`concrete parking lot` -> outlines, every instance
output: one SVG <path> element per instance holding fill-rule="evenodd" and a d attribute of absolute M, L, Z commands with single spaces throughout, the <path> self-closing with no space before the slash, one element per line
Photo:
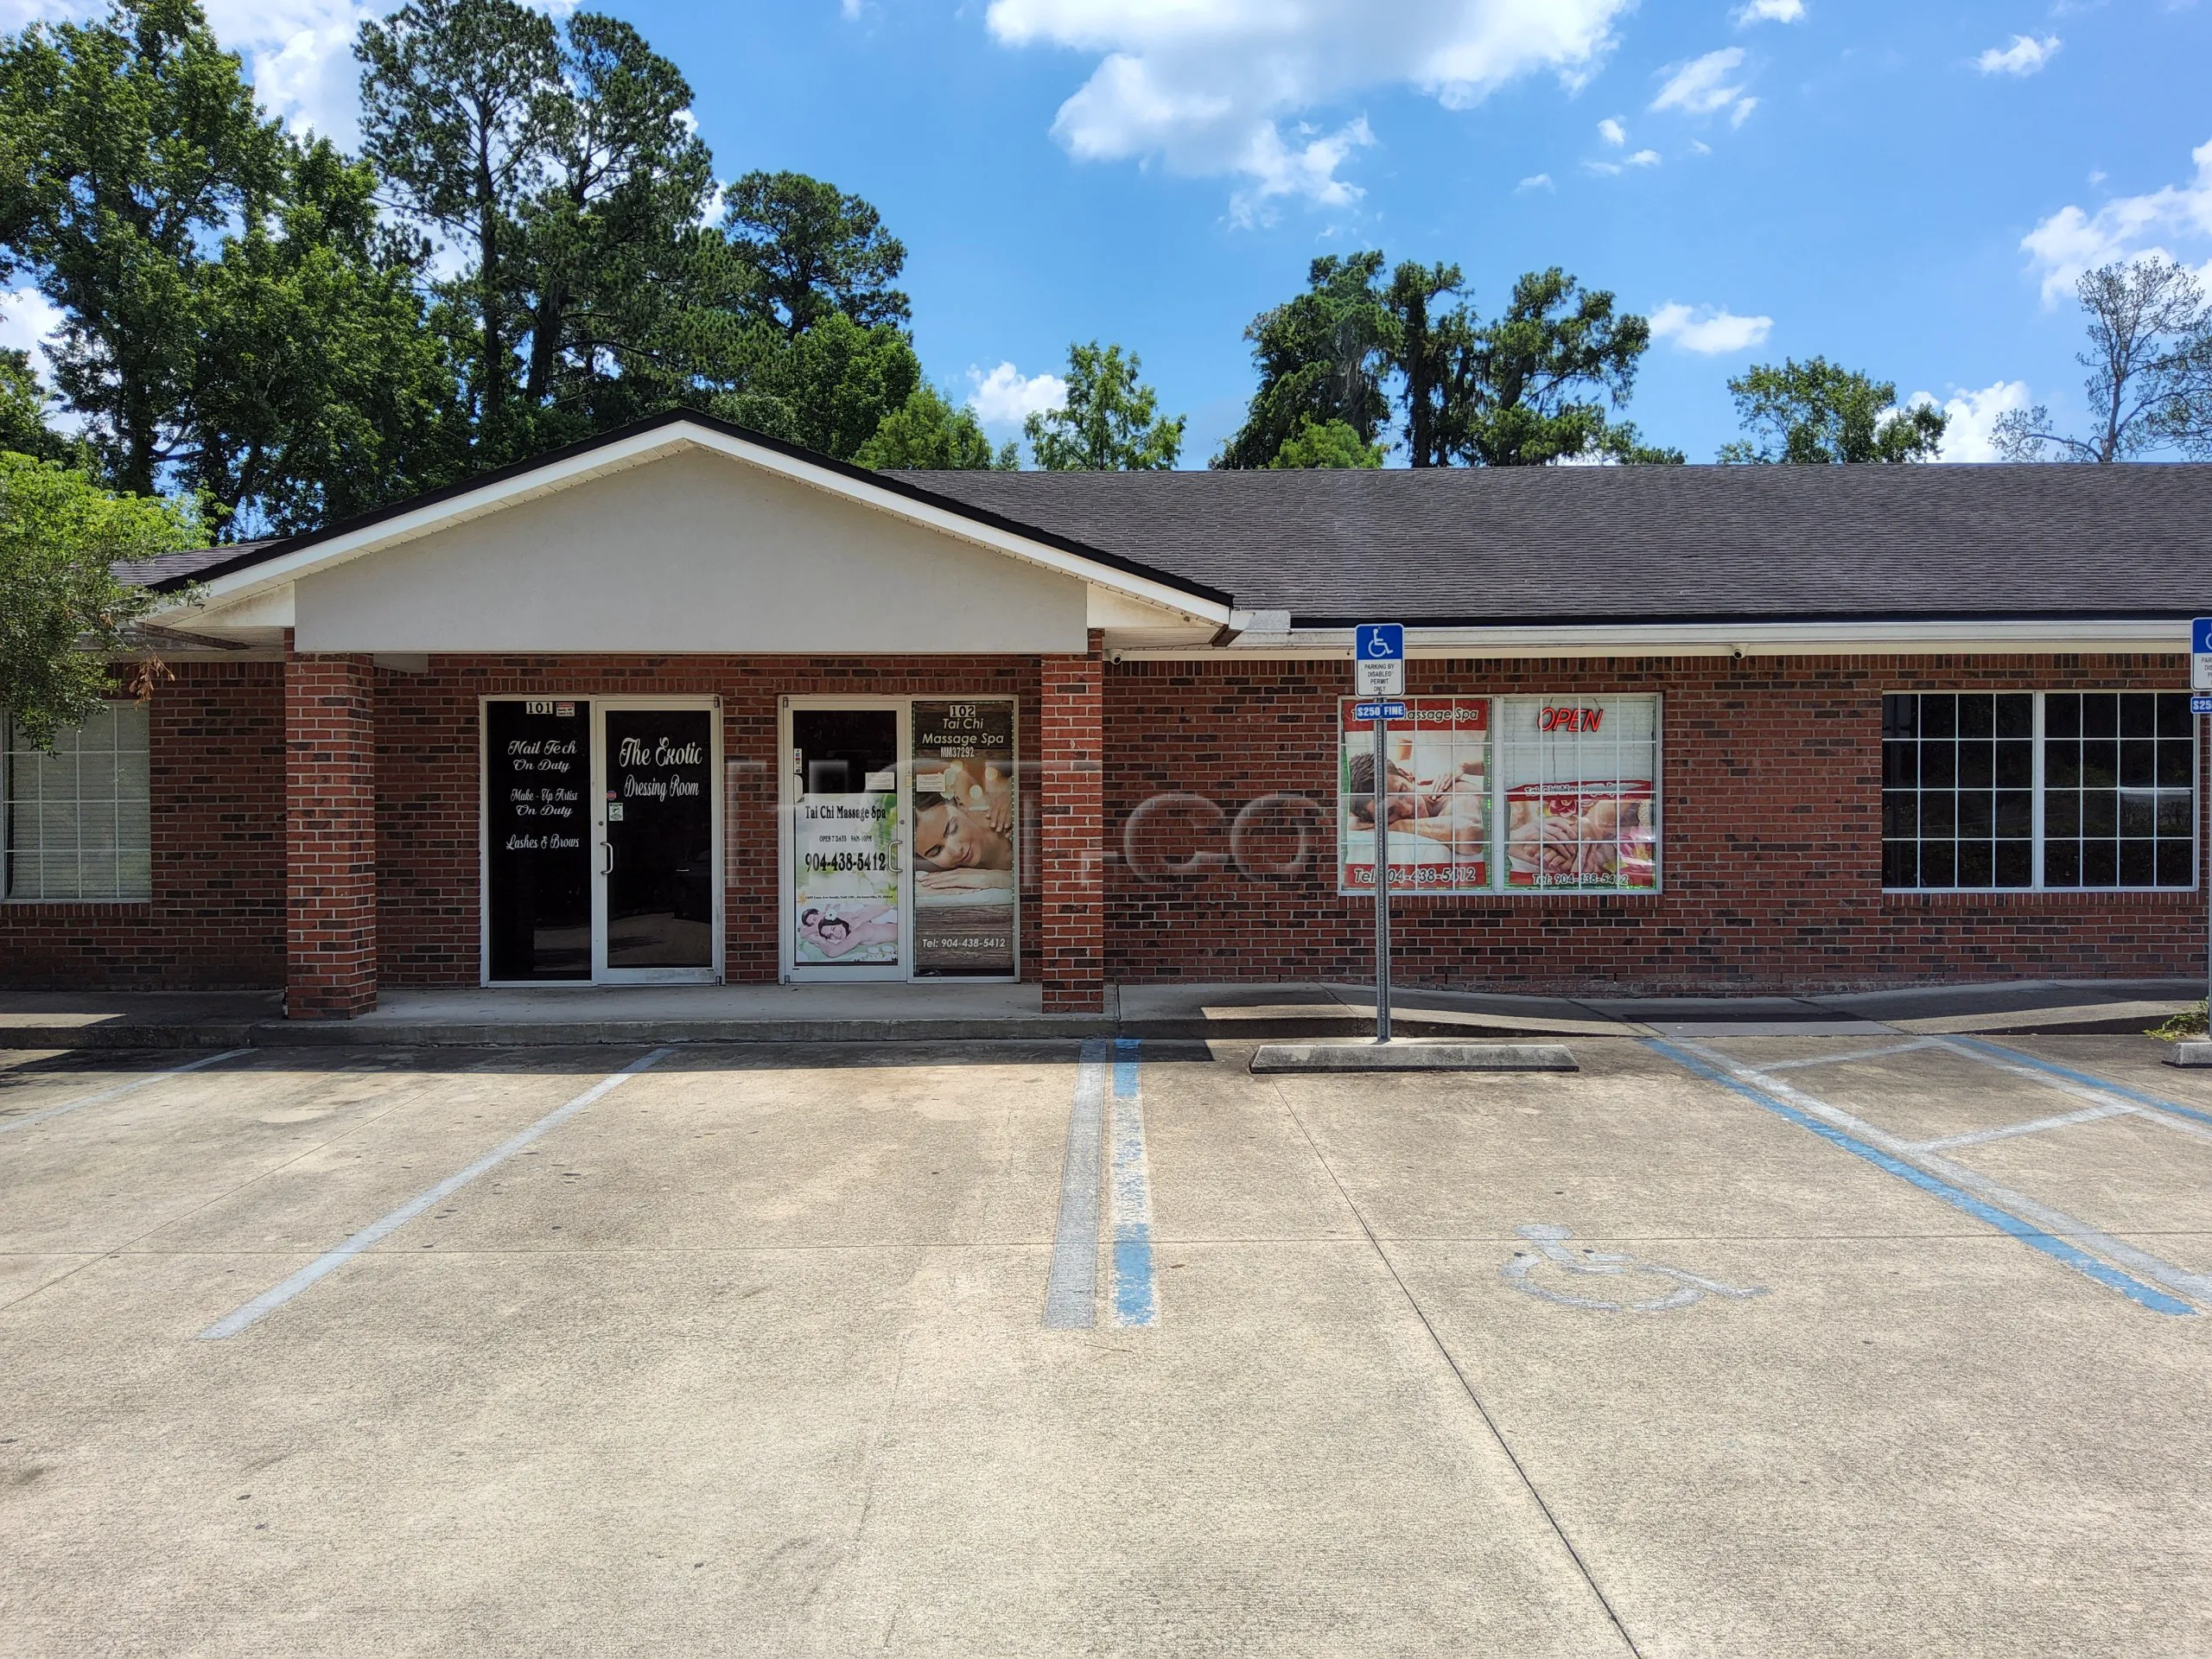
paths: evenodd
<path fill-rule="evenodd" d="M 1161 1045 L 250 1051 L 218 1056 L 18 1053 L 0 1058 L 0 1643 L 9 1651 L 1075 1654 L 2200 1654 L 2212 1641 L 2212 1074 L 2171 1071 L 2140 1037 L 1931 1039 L 1876 1031 L 1578 1041 L 1573 1076 L 1254 1077 L 1241 1047 Z"/>

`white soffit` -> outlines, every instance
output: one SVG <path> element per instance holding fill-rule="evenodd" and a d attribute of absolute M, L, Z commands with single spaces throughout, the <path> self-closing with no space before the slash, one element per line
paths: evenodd
<path fill-rule="evenodd" d="M 1141 604 L 1218 626 L 1232 621 L 1230 607 L 1095 560 L 847 476 L 837 470 L 702 426 L 677 422 L 561 459 L 343 533 L 204 583 L 201 610 L 210 612 L 306 575 L 603 476 L 695 448 L 714 453 L 913 524 L 1065 575 Z"/>

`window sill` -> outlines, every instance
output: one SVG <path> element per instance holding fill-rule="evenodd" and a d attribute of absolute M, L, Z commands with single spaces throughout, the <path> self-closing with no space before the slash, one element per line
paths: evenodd
<path fill-rule="evenodd" d="M 2011 889 L 1978 890 L 1884 890 L 1881 901 L 1885 909 L 2014 909 L 2065 911 L 2126 909 L 2196 911 L 2205 902 L 2194 888 L 2135 889 Z"/>
<path fill-rule="evenodd" d="M 80 912 L 107 913 L 128 912 L 150 912 L 153 906 L 152 898 L 124 899 L 54 899 L 10 897 L 0 900 L 0 913 L 13 911 L 41 912 Z"/>

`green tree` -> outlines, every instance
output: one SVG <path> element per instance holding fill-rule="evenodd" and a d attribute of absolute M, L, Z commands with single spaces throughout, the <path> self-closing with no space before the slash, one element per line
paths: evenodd
<path fill-rule="evenodd" d="M 1024 426 L 1037 466 L 1046 471 L 1157 470 L 1172 468 L 1179 454 L 1186 418 L 1160 418 L 1155 389 L 1139 381 L 1141 359 L 1116 344 L 1103 346 L 1096 341 L 1070 344 L 1066 403 L 1059 409 L 1031 415 Z"/>
<path fill-rule="evenodd" d="M 799 173 L 754 171 L 732 182 L 727 193 L 724 224 L 737 255 L 758 276 L 757 297 L 763 314 L 795 337 L 832 312 L 841 312 L 864 327 L 910 321 L 909 298 L 893 286 L 904 267 L 904 245 L 883 229 L 877 209 L 859 196 L 842 193 L 833 185 Z"/>
<path fill-rule="evenodd" d="M 1385 258 L 1380 251 L 1369 251 L 1348 256 L 1325 256 L 1311 262 L 1306 292 L 1257 315 L 1245 331 L 1260 378 L 1243 426 L 1228 440 L 1211 464 L 1224 468 L 1266 467 L 1303 426 L 1341 422 L 1351 427 L 1362 443 L 1374 443 L 1390 412 L 1385 382 L 1400 342 L 1397 324 L 1376 285 Z"/>
<path fill-rule="evenodd" d="M 709 406 L 716 415 L 842 461 L 854 460 L 887 416 L 903 409 L 923 382 L 920 363 L 902 330 L 887 323 L 866 327 L 840 312 L 831 312 L 795 339 L 756 336 L 750 343 L 751 359 L 738 373 L 731 388 L 714 397 Z"/>
<path fill-rule="evenodd" d="M 688 118 L 692 90 L 675 65 L 654 53 L 630 24 L 594 12 L 569 16 L 562 38 L 562 90 L 543 99 L 538 113 L 546 154 L 543 181 L 521 205 L 515 283 L 522 292 L 528 340 L 524 395 L 533 409 L 552 404 L 573 412 L 576 431 L 649 411 L 628 406 L 619 382 L 640 372 L 647 385 L 687 368 L 705 346 L 709 360 L 733 349 L 728 331 L 698 330 L 689 311 L 700 304 L 727 307 L 746 291 L 742 276 L 719 238 L 698 226 L 713 189 L 711 159 Z"/>
<path fill-rule="evenodd" d="M 1609 423 L 1596 445 L 1597 454 L 1607 462 L 1623 465 L 1684 465 L 1688 457 L 1681 448 L 1646 444 L 1637 426 L 1631 422 Z"/>
<path fill-rule="evenodd" d="M 1993 435 L 1999 455 L 2015 461 L 2062 460 L 2110 464 L 2168 444 L 2201 459 L 2212 458 L 2212 308 L 2196 275 L 2160 255 L 2109 264 L 2085 273 L 2076 282 L 2077 298 L 2087 317 L 2090 347 L 2075 359 L 2089 372 L 2084 390 L 2094 424 L 2084 438 L 2057 433 L 2047 406 L 2009 411 L 1999 418 Z"/>
<path fill-rule="evenodd" d="M 0 41 L 0 245 L 8 274 L 28 271 L 67 319 L 53 358 L 58 391 L 86 419 L 89 440 L 111 476 L 127 491 L 151 493 L 176 441 L 178 417 L 201 373 L 198 291 L 212 245 L 245 211 L 248 195 L 271 192 L 280 174 L 283 141 L 274 124 L 262 120 L 236 58 L 224 52 L 190 0 L 121 0 L 100 23 L 33 25 Z"/>
<path fill-rule="evenodd" d="M 1441 302 L 1459 292 L 1465 278 L 1458 264 L 1406 263 L 1397 266 L 1381 300 L 1394 322 L 1389 357 L 1401 378 L 1401 398 L 1405 415 L 1404 437 L 1410 466 L 1419 468 L 1448 465 L 1463 442 L 1470 355 L 1476 333 L 1472 312 L 1464 304 L 1445 308 Z"/>
<path fill-rule="evenodd" d="M 449 480 L 465 467 L 467 434 L 450 367 L 426 324 L 410 260 L 379 231 L 373 171 L 319 139 L 285 146 L 278 191 L 270 198 L 250 198 L 240 232 L 225 239 L 220 258 L 200 272 L 194 294 L 200 347 L 172 458 L 183 486 L 206 497 L 226 524 L 290 534 Z"/>
<path fill-rule="evenodd" d="M 0 451 L 61 461 L 70 456 L 74 447 L 47 424 L 52 399 L 40 382 L 27 352 L 13 348 L 0 348 Z"/>
<path fill-rule="evenodd" d="M 140 653 L 130 638 L 130 627 L 161 602 L 157 596 L 118 580 L 110 567 L 199 544 L 200 530 L 191 503 L 109 493 L 82 474 L 21 454 L 0 454 L 0 707 L 28 744 L 50 752 L 58 729 L 86 720 L 115 685 L 110 662 Z"/>
<path fill-rule="evenodd" d="M 1649 323 L 1641 315 L 1616 314 L 1611 291 L 1586 289 L 1557 266 L 1518 278 L 1504 314 L 1474 332 L 1463 383 L 1454 388 L 1445 424 L 1450 448 L 1461 460 L 1484 466 L 1538 465 L 1606 454 L 1607 407 L 1625 404 L 1632 391 L 1638 363 L 1649 344 Z"/>
<path fill-rule="evenodd" d="M 1268 465 L 1271 469 L 1368 469 L 1382 467 L 1385 456 L 1383 445 L 1363 442 L 1351 424 L 1339 420 L 1319 425 L 1309 420 L 1282 445 Z"/>
<path fill-rule="evenodd" d="M 84 418 L 86 448 L 110 480 L 140 494 L 172 485 L 204 493 L 224 532 L 302 527 L 329 512 L 352 512 L 451 476 L 451 458 L 441 456 L 452 382 L 413 292 L 412 250 L 378 226 L 372 175 L 321 141 L 295 142 L 260 114 L 236 58 L 222 51 L 196 9 L 181 0 L 124 0 L 99 24 L 32 27 L 0 47 L 0 257 L 32 276 L 65 317 L 54 375 L 67 404 Z"/>
<path fill-rule="evenodd" d="M 963 470 L 1014 469 L 1017 463 L 1017 448 L 1010 442 L 995 453 L 971 410 L 955 407 L 926 383 L 918 386 L 900 408 L 885 416 L 870 438 L 855 454 L 857 464 L 878 469 Z"/>
<path fill-rule="evenodd" d="M 543 180 L 554 142 L 552 113 L 563 96 L 558 36 L 550 18 L 515 0 L 412 0 L 382 22 L 365 21 L 357 41 L 365 153 L 415 219 L 473 250 L 474 267 L 446 291 L 467 342 L 478 442 L 497 454 L 515 446 L 516 414 L 510 407 L 523 304 L 519 282 L 524 203 Z"/>
<path fill-rule="evenodd" d="M 1802 363 L 1788 359 L 1782 365 L 1758 365 L 1728 382 L 1746 437 L 1723 446 L 1717 457 L 1722 463 L 1758 464 L 1899 463 L 1931 460 L 1938 455 L 1948 418 L 1928 404 L 1899 409 L 1895 385 L 1816 357 Z"/>

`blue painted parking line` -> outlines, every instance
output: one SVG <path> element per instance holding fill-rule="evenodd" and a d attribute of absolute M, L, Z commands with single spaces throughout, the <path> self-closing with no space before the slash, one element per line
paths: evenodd
<path fill-rule="evenodd" d="M 1140 1071 L 1140 1043 L 1137 1039 L 1116 1039 L 1114 1071 L 1112 1142 L 1112 1323 L 1122 1326 L 1147 1326 L 1157 1322 L 1159 1310 L 1152 1238 L 1152 1215 L 1144 1139 Z"/>
<path fill-rule="evenodd" d="M 2172 1316 L 2191 1316 L 2198 1311 L 2192 1305 L 2096 1259 L 2075 1244 L 1930 1173 L 1799 1108 L 1745 1077 L 1737 1076 L 1662 1039 L 1647 1039 L 1644 1045 L 1690 1071 L 1930 1194 L 2152 1311 Z"/>
<path fill-rule="evenodd" d="M 2136 1103 L 2158 1112 L 2168 1113 L 2212 1128 L 2212 1113 L 2180 1104 L 2133 1088 L 1969 1036 L 1947 1039 L 1947 1046 L 1967 1049 L 2000 1064 L 2024 1067 Z"/>
<path fill-rule="evenodd" d="M 432 1188 L 383 1216 L 294 1274 L 199 1333 L 200 1340 L 219 1340 L 238 1334 L 415 1217 L 422 1214 L 666 1057 L 672 1051 L 664 1047 L 655 1050 L 601 1081 Z"/>
<path fill-rule="evenodd" d="M 1108 1079 L 1109 1044 L 1104 1038 L 1085 1040 L 1081 1050 L 1065 1153 L 1059 1210 L 1048 1277 L 1044 1325 L 1048 1329 L 1090 1329 L 1096 1325 L 1096 1283 L 1103 1103 Z"/>

